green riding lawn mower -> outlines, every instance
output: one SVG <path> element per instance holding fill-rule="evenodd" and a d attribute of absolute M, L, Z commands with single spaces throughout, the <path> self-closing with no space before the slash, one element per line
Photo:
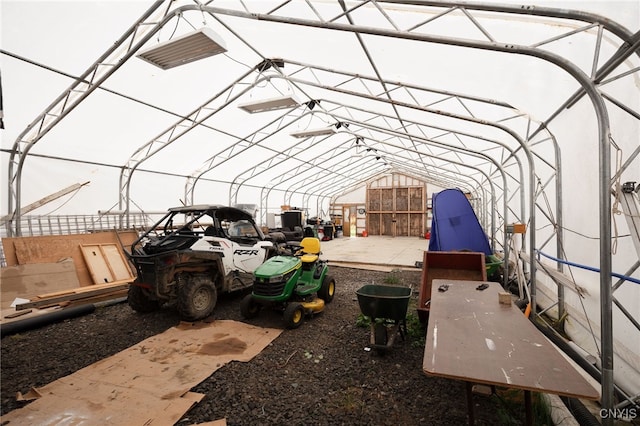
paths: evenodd
<path fill-rule="evenodd" d="M 320 260 L 320 242 L 318 238 L 307 237 L 298 243 L 286 243 L 286 254 L 274 256 L 258 267 L 254 272 L 253 292 L 244 297 L 240 304 L 241 314 L 245 319 L 255 318 L 263 308 L 267 307 L 281 311 L 287 328 L 298 328 L 303 322 L 306 317 L 323 311 L 326 304 L 331 302 L 335 293 L 335 279 L 329 275 L 327 261 Z"/>

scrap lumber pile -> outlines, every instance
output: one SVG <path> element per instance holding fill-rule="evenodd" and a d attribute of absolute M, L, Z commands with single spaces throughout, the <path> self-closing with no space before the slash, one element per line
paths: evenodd
<path fill-rule="evenodd" d="M 44 313 L 48 310 L 115 299 L 126 296 L 129 283 L 135 279 L 133 271 L 126 259 L 120 243 L 126 244 L 138 237 L 134 231 L 120 232 L 110 231 L 97 233 L 56 236 L 5 238 L 1 240 L 8 267 L 2 267 L 0 279 L 0 298 L 2 313 L 0 324 Z"/>

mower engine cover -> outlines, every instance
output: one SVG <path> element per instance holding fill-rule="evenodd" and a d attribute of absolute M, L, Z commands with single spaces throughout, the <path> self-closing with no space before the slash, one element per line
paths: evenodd
<path fill-rule="evenodd" d="M 287 286 L 287 282 L 297 282 L 300 275 L 302 263 L 299 258 L 290 256 L 274 256 L 258 267 L 254 272 L 254 281 L 253 294 L 256 298 L 268 300 L 282 300 L 290 297 L 293 290 L 293 286 Z"/>

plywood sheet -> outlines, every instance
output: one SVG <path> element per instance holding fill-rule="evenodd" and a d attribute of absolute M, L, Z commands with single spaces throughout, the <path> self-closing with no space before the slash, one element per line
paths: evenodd
<path fill-rule="evenodd" d="M 119 247 L 118 235 L 124 245 L 130 245 L 137 237 L 137 233 L 133 231 L 120 232 L 110 231 L 108 232 L 98 232 L 90 234 L 79 234 L 56 236 L 21 237 L 7 238 L 2 238 L 3 249 L 8 266 L 12 266 L 39 263 L 54 263 L 66 258 L 72 258 L 75 263 L 77 275 L 81 286 L 93 285 L 93 280 L 83 258 L 80 248 L 82 244 L 115 244 Z"/>
<path fill-rule="evenodd" d="M 94 284 L 108 283 L 116 281 L 125 280 L 133 278 L 131 271 L 128 267 L 123 256 L 115 244 L 84 244 L 80 248 L 92 278 Z"/>
<path fill-rule="evenodd" d="M 126 280 L 133 277 L 132 272 L 127 263 L 127 261 L 117 245 L 115 244 L 102 244 L 101 247 L 105 257 L 113 273 L 114 281 Z"/>
<path fill-rule="evenodd" d="M 484 282 L 488 287 L 481 291 L 477 290 L 478 282 L 446 279 L 433 280 L 432 303 L 422 368 L 425 373 L 472 382 L 595 400 L 599 398 L 599 393 L 583 375 L 578 368 L 555 347 L 514 304 L 499 304 L 499 293 L 503 290 L 499 283 Z M 441 292 L 436 289 L 441 285 L 447 285 L 447 291 Z"/>
<path fill-rule="evenodd" d="M 429 309 L 432 291 L 432 281 L 435 279 L 445 279 L 475 281 L 487 281 L 484 253 L 468 252 L 456 252 L 424 251 L 421 279 L 421 285 L 417 310 L 421 321 L 426 322 Z"/>
<path fill-rule="evenodd" d="M 396 219 L 396 232 L 395 236 L 409 236 L 409 218 L 407 213 L 396 213 L 395 217 Z"/>
<path fill-rule="evenodd" d="M 409 205 L 408 188 L 395 188 L 395 210 L 397 211 L 404 212 L 409 210 Z"/>
<path fill-rule="evenodd" d="M 13 424 L 102 424 L 130 426 L 141 425 L 173 425 L 202 396 L 191 394 L 189 390 L 208 377 L 216 370 L 232 360 L 248 362 L 282 333 L 280 329 L 262 328 L 234 321 L 220 320 L 210 323 L 185 323 L 143 341 L 121 352 L 38 389 L 39 394 L 43 396 L 24 407 L 4 415 L 2 421 L 9 421 Z"/>
<path fill-rule="evenodd" d="M 392 221 L 394 220 L 393 216 L 395 216 L 391 213 L 383 213 L 381 216 L 381 231 L 380 235 L 390 236 L 394 236 L 394 224 L 396 224 Z"/>
<path fill-rule="evenodd" d="M 385 188 L 380 190 L 381 192 L 381 211 L 390 212 L 394 210 L 394 190 L 391 188 Z"/>
<path fill-rule="evenodd" d="M 409 216 L 410 225 L 409 223 L 409 236 L 422 237 L 424 235 L 425 225 L 424 227 L 425 219 L 426 214 L 416 213 L 412 213 Z"/>
<path fill-rule="evenodd" d="M 367 210 L 369 211 L 376 212 L 381 210 L 381 189 L 369 189 L 367 192 L 368 202 L 368 206 Z"/>
<path fill-rule="evenodd" d="M 12 302 L 18 297 L 24 299 L 30 299 L 39 294 L 63 290 L 80 288 L 79 281 L 76 272 L 73 259 L 68 258 L 60 262 L 11 266 L 2 268 L 0 272 L 0 303 L 3 310 L 9 308 Z"/>
<path fill-rule="evenodd" d="M 418 187 L 416 188 L 409 188 L 410 204 L 410 211 L 418 211 L 423 212 L 426 207 L 426 203 L 424 199 L 423 193 L 424 187 Z"/>
<path fill-rule="evenodd" d="M 381 235 L 380 222 L 381 224 L 381 215 L 378 213 L 368 213 L 367 222 L 367 228 L 370 235 Z"/>

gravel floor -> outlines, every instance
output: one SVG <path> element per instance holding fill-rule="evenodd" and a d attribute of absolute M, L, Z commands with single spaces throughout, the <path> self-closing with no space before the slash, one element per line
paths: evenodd
<path fill-rule="evenodd" d="M 177 423 L 188 425 L 226 418 L 228 425 L 460 425 L 468 423 L 464 383 L 425 375 L 421 369 L 424 350 L 424 335 L 414 311 L 420 283 L 420 270 L 385 272 L 336 267 L 330 267 L 337 284 L 336 296 L 323 312 L 308 320 L 298 329 L 286 330 L 263 351 L 248 363 L 232 362 L 223 367 L 191 390 L 207 395 Z M 4 337 L 1 342 L 1 414 L 6 413 L 27 404 L 15 400 L 16 392 L 26 393 L 31 387 L 39 387 L 122 350 L 180 323 L 177 313 L 170 309 L 143 315 L 132 311 L 126 303 L 100 307 L 91 314 Z M 408 313 L 409 334 L 405 340 L 399 339 L 393 348 L 384 355 L 366 350 L 370 335 L 369 328 L 359 325 L 360 312 L 355 292 L 360 286 L 370 283 L 412 286 L 414 290 Z M 510 411 L 494 397 L 475 396 L 476 425 L 505 424 L 505 412 Z M 239 311 L 240 294 L 221 295 L 214 314 L 215 318 L 243 321 Z M 247 322 L 255 325 L 283 328 L 281 315 L 273 311 L 263 311 L 258 317 Z M 512 413 L 517 418 L 524 418 L 517 406 Z"/>

